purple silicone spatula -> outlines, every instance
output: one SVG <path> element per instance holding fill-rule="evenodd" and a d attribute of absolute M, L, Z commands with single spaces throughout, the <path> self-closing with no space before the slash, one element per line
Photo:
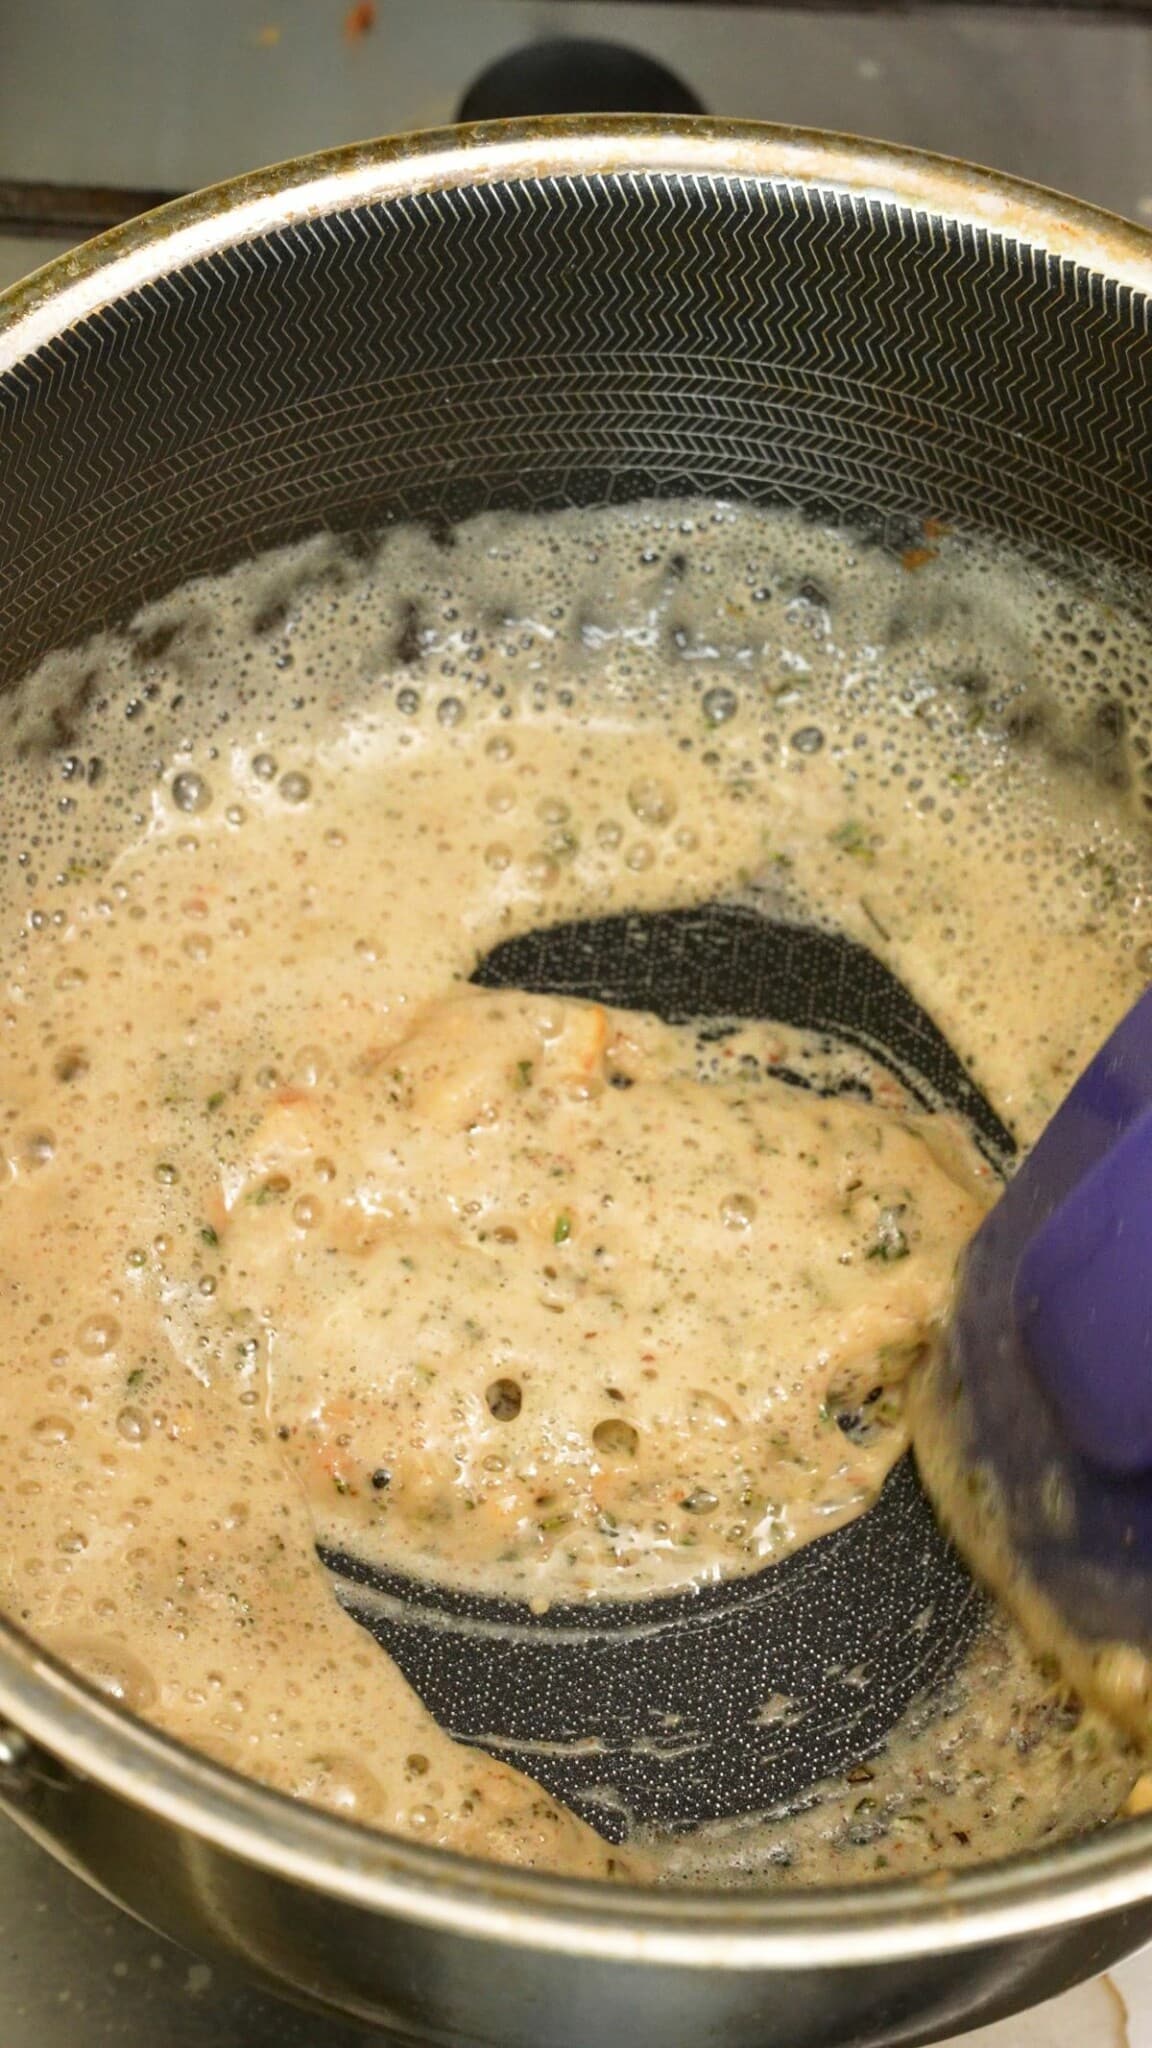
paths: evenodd
<path fill-rule="evenodd" d="M 967 1252 L 942 1372 L 945 1401 L 971 1471 L 983 1465 L 996 1480 L 1012 1552 L 1069 1625 L 1090 1644 L 1118 1640 L 1152 1651 L 1152 988 L 1143 995 L 1089 1065 L 974 1238 Z"/>

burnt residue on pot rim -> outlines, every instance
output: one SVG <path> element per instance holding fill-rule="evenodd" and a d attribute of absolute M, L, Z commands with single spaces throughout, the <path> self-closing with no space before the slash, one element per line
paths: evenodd
<path fill-rule="evenodd" d="M 507 121 L 404 134 L 293 159 L 196 192 L 114 229 L 49 263 L 0 295 L 0 374 L 74 324 L 150 280 L 221 249 L 315 216 L 405 195 L 466 184 L 514 183 L 539 177 L 606 177 L 631 173 L 693 176 L 817 187 L 948 218 L 1044 250 L 1142 293 L 1152 293 L 1152 235 L 1115 215 L 998 172 L 904 147 L 806 129 L 712 118 L 619 116 Z"/>
<path fill-rule="evenodd" d="M 580 1882 L 478 1862 L 391 1838 L 293 1801 L 184 1748 L 109 1702 L 0 1617 L 0 1738 L 0 1803 L 33 1828 L 50 1789 L 87 1779 L 242 1862 L 360 1908 L 487 1940 L 619 1962 L 741 1971 L 864 1965 L 1007 1941 L 1121 1909 L 1152 1895 L 1152 1819 L 1128 1822 L 1055 1849 L 950 1877 L 791 1893 L 666 1891 Z M 1069 261 L 1117 285 L 1152 297 L 1152 237 L 1109 214 L 1001 175 L 898 147 L 800 130 L 710 119 L 595 118 L 491 124 L 390 138 L 294 161 L 197 193 L 110 232 L 39 270 L 0 297 L 0 374 L 154 278 L 294 222 L 422 191 L 550 177 L 692 176 L 818 188 L 959 222 Z"/>

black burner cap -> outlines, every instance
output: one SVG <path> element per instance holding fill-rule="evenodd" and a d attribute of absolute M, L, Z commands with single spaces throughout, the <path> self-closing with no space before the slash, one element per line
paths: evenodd
<path fill-rule="evenodd" d="M 511 51 L 488 66 L 464 93 L 455 118 L 461 122 L 540 115 L 635 113 L 639 114 L 699 114 L 705 111 L 695 93 L 667 66 L 646 54 L 606 40 L 578 38 L 544 38 Z"/>

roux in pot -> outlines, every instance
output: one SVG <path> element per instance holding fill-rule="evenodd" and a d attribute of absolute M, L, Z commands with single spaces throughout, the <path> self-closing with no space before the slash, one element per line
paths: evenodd
<path fill-rule="evenodd" d="M 993 1175 L 953 1119 L 927 1113 L 865 1055 L 761 1025 L 712 1040 L 646 1016 L 466 983 L 494 943 L 555 919 L 758 891 L 777 914 L 827 921 L 873 947 L 931 1013 L 1025 1144 L 1143 982 L 1147 868 L 1139 723 L 1123 687 L 1149 655 L 1141 627 L 1020 562 L 937 536 L 912 561 L 752 509 L 668 506 L 473 521 L 447 550 L 414 529 L 353 550 L 327 538 L 190 586 L 82 650 L 52 657 L 4 707 L 12 798 L 3 955 L 1 1268 L 7 1353 L 0 1389 L 0 1597 L 7 1609 L 129 1707 L 239 1769 L 372 1824 L 479 1854 L 582 1872 L 811 1882 L 1000 1852 L 1112 1813 L 1136 1772 L 1121 1740 L 1066 1707 L 1002 1622 L 991 1624 L 944 1702 L 918 1711 L 856 1786 L 821 1787 L 801 1812 L 616 1852 L 507 1766 L 448 1740 L 376 1645 L 338 1608 L 313 1552 L 317 1536 L 423 1577 L 530 1600 L 621 1598 L 758 1568 L 867 1507 L 905 1443 L 901 1385 L 947 1310 L 954 1260 L 994 1191 Z M 826 1098 L 776 1075 L 834 1066 L 859 1090 Z"/>

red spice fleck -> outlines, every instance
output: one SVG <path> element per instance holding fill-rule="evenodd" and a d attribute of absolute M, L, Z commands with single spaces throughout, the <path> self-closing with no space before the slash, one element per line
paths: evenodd
<path fill-rule="evenodd" d="M 344 19 L 344 37 L 350 43 L 354 43 L 362 39 L 372 31 L 376 22 L 376 7 L 373 0 L 358 0 L 358 3 L 349 8 Z"/>

